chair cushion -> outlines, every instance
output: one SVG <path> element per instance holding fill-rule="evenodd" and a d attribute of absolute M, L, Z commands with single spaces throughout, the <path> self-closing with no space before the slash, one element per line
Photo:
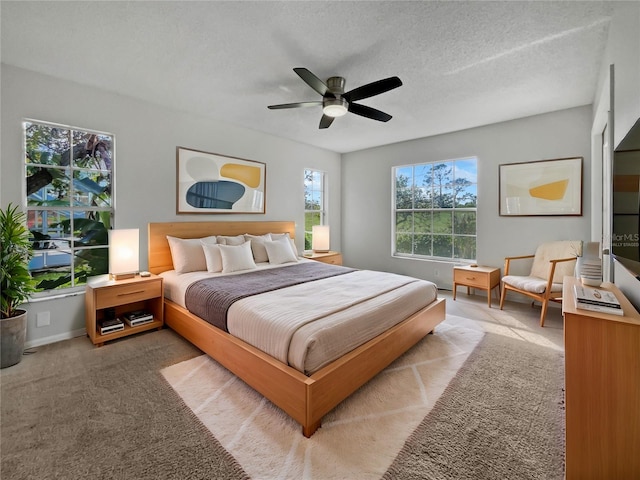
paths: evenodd
<path fill-rule="evenodd" d="M 545 292 L 547 281 L 531 276 L 519 276 L 509 275 L 502 278 L 502 281 L 507 284 L 516 288 L 530 292 L 541 294 Z M 551 292 L 557 292 L 562 291 L 563 286 L 562 283 L 552 283 Z"/>
<path fill-rule="evenodd" d="M 530 276 L 542 279 L 547 279 L 550 266 L 549 262 L 550 260 L 581 256 L 582 252 L 582 241 L 555 241 L 553 242 L 547 242 L 539 245 L 536 251 L 531 271 Z M 554 274 L 553 283 L 562 283 L 564 276 L 573 276 L 575 271 L 575 260 L 568 262 L 562 262 L 557 264 Z"/>

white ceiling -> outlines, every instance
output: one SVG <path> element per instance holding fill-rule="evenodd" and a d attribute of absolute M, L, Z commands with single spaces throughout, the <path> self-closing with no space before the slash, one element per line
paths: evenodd
<path fill-rule="evenodd" d="M 51 2 L 1 1 L 1 62 L 85 84 L 343 153 L 592 103 L 615 2 L 586 1 L 414 2 L 395 1 L 179 2 Z M 346 77 L 346 90 L 389 76 L 400 76 L 404 86 L 360 102 L 394 116 L 387 124 L 350 114 L 337 119 L 329 129 L 318 130 L 321 107 L 268 111 L 267 105 L 321 99 L 293 71 L 293 67 L 306 67 L 323 80 L 335 75 Z"/>

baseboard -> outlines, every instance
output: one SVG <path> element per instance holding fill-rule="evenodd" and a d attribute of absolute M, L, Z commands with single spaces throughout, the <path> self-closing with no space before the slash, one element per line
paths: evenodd
<path fill-rule="evenodd" d="M 86 335 L 86 329 L 83 328 L 72 331 L 66 332 L 60 334 L 28 341 L 25 342 L 25 349 L 33 348 L 73 338 Z"/>
<path fill-rule="evenodd" d="M 531 304 L 534 300 L 530 297 L 521 294 L 513 293 L 508 295 L 505 301 L 506 306 L 509 302 L 524 304 Z M 460 298 L 464 295 L 473 297 L 482 298 L 486 304 L 487 294 L 486 290 L 476 289 L 469 295 L 460 286 L 457 293 L 457 297 Z M 548 304 L 548 308 L 562 308 L 562 304 L 557 302 L 550 301 Z M 492 292 L 492 304 L 499 306 L 500 298 L 496 298 Z M 438 290 L 452 295 L 452 288 L 440 288 L 439 286 Z M 541 306 L 540 302 L 536 300 L 535 303 L 537 307 Z"/>

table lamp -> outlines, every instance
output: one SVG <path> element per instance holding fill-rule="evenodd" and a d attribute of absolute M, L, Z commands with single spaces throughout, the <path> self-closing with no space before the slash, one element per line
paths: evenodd
<path fill-rule="evenodd" d="M 109 274 L 111 279 L 118 280 L 129 278 L 133 278 L 139 270 L 139 229 L 117 229 L 108 231 L 109 241 Z"/>
<path fill-rule="evenodd" d="M 314 252 L 324 253 L 329 251 L 330 241 L 330 229 L 328 225 L 317 225 L 312 227 L 312 248 Z"/>

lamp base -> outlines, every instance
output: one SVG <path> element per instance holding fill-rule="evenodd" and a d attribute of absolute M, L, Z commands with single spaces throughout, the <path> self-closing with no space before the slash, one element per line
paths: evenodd
<path fill-rule="evenodd" d="M 133 278 L 137 275 L 134 273 L 126 273 L 122 274 L 109 274 L 109 278 L 116 281 L 126 279 Z"/>
<path fill-rule="evenodd" d="M 331 250 L 328 249 L 324 250 L 325 249 L 319 250 L 321 249 L 313 249 L 312 251 L 315 253 L 327 253 Z"/>

